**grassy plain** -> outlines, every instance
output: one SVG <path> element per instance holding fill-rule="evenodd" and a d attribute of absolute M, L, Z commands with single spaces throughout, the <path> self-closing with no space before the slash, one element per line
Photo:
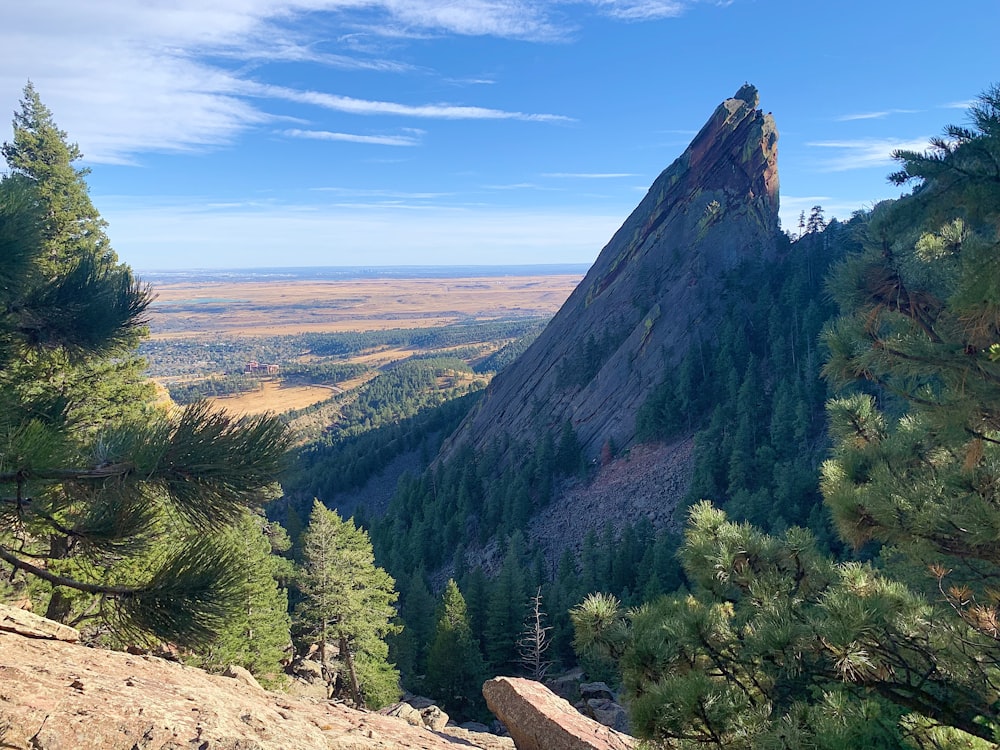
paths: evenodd
<path fill-rule="evenodd" d="M 261 390 L 209 399 L 214 403 L 233 413 L 242 414 L 257 414 L 267 412 L 281 413 L 306 407 L 327 399 L 340 389 L 331 386 L 309 385 L 288 385 L 277 379 L 261 380 Z"/>
<path fill-rule="evenodd" d="M 553 315 L 580 281 L 580 275 L 543 275 L 531 276 L 426 279 L 386 279 L 339 281 L 185 282 L 157 284 L 150 326 L 153 339 L 232 336 L 269 336 L 316 332 L 341 332 L 441 326 L 468 319 L 485 320 L 520 317 L 547 317 Z"/>
<path fill-rule="evenodd" d="M 335 333 L 442 327 L 464 322 L 552 317 L 582 278 L 579 274 L 526 276 L 347 280 L 333 281 L 299 280 L 173 282 L 157 284 L 150 319 L 151 339 L 173 347 L 183 341 L 221 342 L 310 333 Z M 412 347 L 382 346 L 337 361 L 367 364 L 374 368 L 368 375 L 341 382 L 321 385 L 284 382 L 280 376 L 264 379 L 259 390 L 210 399 L 233 413 L 288 412 L 330 399 L 335 394 L 348 394 L 397 361 L 428 353 Z M 505 342 L 483 342 L 483 352 L 490 353 Z M 177 382 L 188 378 L 162 378 L 162 383 Z M 297 360 L 308 361 L 315 359 L 306 353 Z M 200 376 L 228 374 L 218 371 Z"/>

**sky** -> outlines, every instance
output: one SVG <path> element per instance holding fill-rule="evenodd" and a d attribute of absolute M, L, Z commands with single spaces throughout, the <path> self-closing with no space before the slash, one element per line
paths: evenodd
<path fill-rule="evenodd" d="M 852 212 L 901 193 L 887 181 L 893 148 L 921 149 L 949 123 L 967 123 L 967 106 L 1000 76 L 1000 1 L 864 0 L 210 0 L 35 0 L 6 3 L 0 35 L 0 116 L 14 113 L 28 79 L 84 156 L 90 191 L 120 258 L 138 270 L 312 266 L 591 263 L 657 177 L 682 151 L 719 103 L 750 81 L 778 123 L 782 227 L 795 230 L 800 212 L 820 204 L 828 217 L 848 218 Z M 11 139 L 9 126 L 0 128 L 0 141 Z"/>

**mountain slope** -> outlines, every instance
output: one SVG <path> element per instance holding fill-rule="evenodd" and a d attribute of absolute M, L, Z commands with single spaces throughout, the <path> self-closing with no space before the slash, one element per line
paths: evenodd
<path fill-rule="evenodd" d="M 656 179 L 648 193 L 603 250 L 591 270 L 536 341 L 493 381 L 478 409 L 471 414 L 441 450 L 445 461 L 467 443 L 478 449 L 509 440 L 535 442 L 541 433 L 555 433 L 569 419 L 587 458 L 595 458 L 608 440 L 623 448 L 635 442 L 635 415 L 650 391 L 662 381 L 663 369 L 678 362 L 692 342 L 709 337 L 721 308 L 716 302 L 722 291 L 722 276 L 743 262 L 774 257 L 779 234 L 778 217 L 777 133 L 772 116 L 757 109 L 758 92 L 748 84 L 719 106 L 683 154 Z"/>

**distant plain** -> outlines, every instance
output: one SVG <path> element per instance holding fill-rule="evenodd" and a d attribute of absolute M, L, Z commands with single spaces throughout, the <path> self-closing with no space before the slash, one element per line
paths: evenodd
<path fill-rule="evenodd" d="M 468 276 L 356 278 L 332 279 L 271 277 L 263 280 L 205 278 L 157 279 L 151 284 L 155 295 L 149 322 L 151 344 L 173 348 L 203 341 L 205 346 L 229 345 L 247 352 L 246 360 L 256 359 L 254 342 L 299 335 L 434 328 L 488 321 L 550 318 L 582 279 L 583 273 L 542 273 L 521 275 L 476 274 Z M 323 384 L 288 381 L 283 375 L 261 378 L 256 389 L 209 398 L 235 413 L 288 412 L 329 400 L 337 394 L 347 395 L 389 366 L 412 357 L 432 353 L 409 346 L 380 346 L 337 359 L 341 363 L 359 363 L 374 368 L 367 374 L 340 382 Z M 155 378 L 165 386 L 233 375 L 233 370 L 210 368 L 193 375 Z M 274 362 L 282 367 L 316 360 L 309 352 L 301 352 L 292 360 Z M 481 341 L 482 357 L 496 350 L 507 341 Z M 447 350 L 435 348 L 434 354 L 447 354 Z"/>
<path fill-rule="evenodd" d="M 491 320 L 525 317 L 549 317 L 555 313 L 582 278 L 578 273 L 553 275 L 451 278 L 392 278 L 338 281 L 312 281 L 304 280 L 159 282 L 154 285 L 156 296 L 149 326 L 153 339 L 234 336 L 265 336 L 443 326 L 469 320 Z"/>

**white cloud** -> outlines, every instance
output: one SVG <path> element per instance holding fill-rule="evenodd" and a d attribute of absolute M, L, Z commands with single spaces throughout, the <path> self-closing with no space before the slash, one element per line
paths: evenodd
<path fill-rule="evenodd" d="M 520 183 L 498 184 L 493 184 L 483 185 L 482 188 L 488 190 L 499 190 L 503 191 L 524 190 L 556 191 L 558 188 L 547 187 L 529 182 L 518 182 Z"/>
<path fill-rule="evenodd" d="M 836 121 L 842 122 L 862 120 L 883 119 L 891 115 L 898 114 L 915 114 L 920 112 L 920 110 L 908 109 L 890 109 L 886 110 L 843 115 L 836 118 Z"/>
<path fill-rule="evenodd" d="M 89 162 L 132 163 L 143 153 L 189 151 L 231 143 L 247 131 L 279 120 L 268 107 L 267 96 L 352 114 L 379 114 L 418 118 L 518 120 L 542 122 L 567 121 L 565 116 L 445 102 L 415 103 L 375 101 L 332 93 L 271 86 L 264 76 L 263 63 L 288 62 L 396 74 L 418 72 L 411 64 L 387 57 L 388 37 L 455 35 L 502 37 L 540 42 L 565 41 L 575 30 L 563 9 L 568 5 L 588 7 L 603 15 L 630 21 L 649 20 L 677 15 L 694 0 L 366 0 L 172 0 L 168 2 L 138 2 L 134 0 L 33 0 L 5 6 L 0 37 L 0 112 L 16 110 L 19 90 L 30 77 L 61 126 L 78 142 Z M 490 84 L 489 77 L 478 77 L 465 83 Z"/>
<path fill-rule="evenodd" d="M 639 176 L 633 173 L 543 173 L 541 177 L 552 178 L 587 179 L 607 179 L 633 177 Z"/>
<path fill-rule="evenodd" d="M 835 151 L 836 155 L 830 158 L 820 160 L 819 165 L 826 171 L 844 171 L 875 167 L 883 167 L 894 163 L 891 157 L 893 151 L 900 150 L 925 151 L 929 146 L 929 137 L 906 140 L 886 138 L 884 139 L 870 138 L 851 140 L 837 140 L 809 142 L 808 146 Z"/>
<path fill-rule="evenodd" d="M 247 94 L 308 104 L 336 111 L 359 115 L 389 115 L 441 119 L 458 119 L 517 120 L 541 122 L 571 122 L 573 118 L 550 114 L 535 114 L 471 106 L 444 104 L 410 105 L 395 102 L 368 100 L 314 91 L 301 91 L 284 87 L 247 82 L 242 87 Z"/>
<path fill-rule="evenodd" d="M 288 129 L 279 132 L 289 137 L 318 140 L 324 140 L 378 145 L 397 146 L 414 146 L 419 145 L 420 139 L 414 136 L 400 135 L 365 135 L 336 132 L 294 129 Z"/>
<path fill-rule="evenodd" d="M 128 1 L 76 2 L 72 0 L 34 0 L 5 8 L 0 38 L 5 52 L 0 57 L 0 111 L 13 112 L 24 81 L 31 79 L 60 124 L 80 145 L 89 162 L 132 163 L 138 154 L 153 151 L 185 151 L 230 143 L 243 132 L 276 119 L 260 101 L 253 75 L 260 62 L 293 61 L 344 68 L 403 73 L 413 68 L 369 52 L 356 54 L 348 45 L 329 50 L 330 26 L 356 24 L 356 17 L 440 33 L 550 38 L 556 31 L 546 20 L 547 5 L 506 0 L 476 0 L 460 3 L 424 0 L 175 0 L 169 4 Z M 447 104 L 405 105 L 287 89 L 283 99 L 309 101 L 343 112 L 396 114 L 403 117 L 477 118 L 553 121 L 560 117 Z"/>
<path fill-rule="evenodd" d="M 691 5 L 690 0 L 589 0 L 591 4 L 595 6 L 605 14 L 618 19 L 630 21 L 640 21 L 660 19 L 679 16 Z"/>
<path fill-rule="evenodd" d="M 361 197 L 414 200 L 430 200 L 453 196 L 455 193 L 445 192 L 413 192 L 378 189 L 369 189 L 349 188 L 333 186 L 311 188 L 311 191 L 329 193 L 337 195 L 357 198 Z"/>
<path fill-rule="evenodd" d="M 459 2 L 443 2 L 439 0 L 385 0 L 369 4 L 382 7 L 388 13 L 397 26 L 412 27 L 420 30 L 443 31 L 465 35 L 480 36 L 484 35 L 541 41 L 562 38 L 564 31 L 548 19 L 545 3 L 513 0 L 463 0 Z"/>

